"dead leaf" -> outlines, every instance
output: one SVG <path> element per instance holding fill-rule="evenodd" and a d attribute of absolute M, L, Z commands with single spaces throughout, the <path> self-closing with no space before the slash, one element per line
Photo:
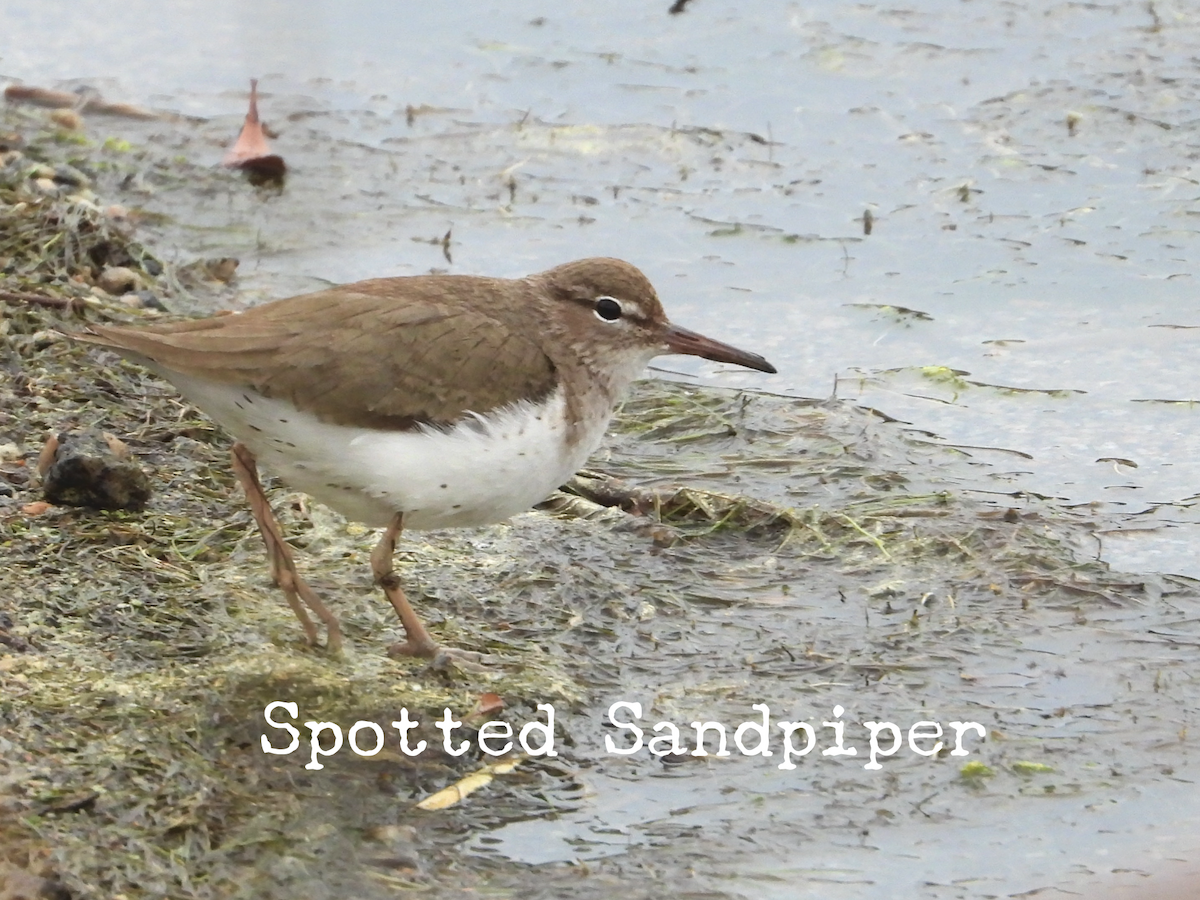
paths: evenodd
<path fill-rule="evenodd" d="M 39 476 L 44 478 L 47 472 L 54 463 L 60 443 L 58 436 L 53 433 L 47 437 L 39 454 L 36 468 Z"/>
<path fill-rule="evenodd" d="M 488 692 L 483 694 L 478 698 L 474 707 L 470 713 L 465 717 L 468 721 L 482 718 L 505 707 L 505 701 L 497 694 Z"/>
<path fill-rule="evenodd" d="M 113 456 L 119 459 L 127 459 L 130 454 L 128 445 L 113 434 L 109 432 L 103 432 L 102 437 L 104 440 Z"/>
<path fill-rule="evenodd" d="M 486 766 L 464 777 L 457 782 L 433 794 L 416 804 L 417 808 L 428 811 L 442 810 L 456 805 L 472 793 L 490 784 L 495 775 L 501 775 L 511 773 L 521 761 L 521 757 L 517 756 Z"/>

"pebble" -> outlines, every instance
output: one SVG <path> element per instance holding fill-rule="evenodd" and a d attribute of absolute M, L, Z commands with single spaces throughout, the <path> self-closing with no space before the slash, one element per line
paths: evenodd
<path fill-rule="evenodd" d="M 90 178 L 82 172 L 76 168 L 67 164 L 61 164 L 54 167 L 53 176 L 54 180 L 60 183 L 78 187 L 86 187 L 90 186 L 91 182 Z"/>
<path fill-rule="evenodd" d="M 114 295 L 124 294 L 139 287 L 140 280 L 136 272 L 127 267 L 108 267 L 99 275 L 98 286 L 108 293 Z"/>
<path fill-rule="evenodd" d="M 96 198 L 95 194 L 88 189 L 83 189 L 69 196 L 68 201 L 90 212 L 100 213 L 99 207 L 94 202 Z"/>
<path fill-rule="evenodd" d="M 144 309 L 150 309 L 162 312 L 168 312 L 167 308 L 160 298 L 152 291 L 148 290 L 138 290 L 135 295 L 138 298 L 140 307 Z"/>
<path fill-rule="evenodd" d="M 240 261 L 236 258 L 226 257 L 224 258 L 204 259 L 204 268 L 213 279 L 223 283 L 227 283 L 234 278 Z"/>
<path fill-rule="evenodd" d="M 74 131 L 79 131 L 83 129 L 83 118 L 76 111 L 69 109 L 55 109 L 49 113 L 50 120 L 60 127 L 67 130 Z"/>

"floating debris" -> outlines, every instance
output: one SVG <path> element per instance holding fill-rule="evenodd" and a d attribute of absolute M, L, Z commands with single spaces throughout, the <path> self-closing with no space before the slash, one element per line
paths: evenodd
<path fill-rule="evenodd" d="M 33 86 L 13 84 L 7 87 L 4 92 L 5 100 L 12 103 L 22 103 L 54 109 L 72 110 L 78 113 L 93 113 L 137 119 L 154 119 L 160 117 L 158 113 L 133 105 L 107 102 L 95 91 L 67 92 Z M 70 128 L 78 128 L 80 124 L 71 118 Z M 63 121 L 55 119 L 61 125 L 68 127 Z"/>

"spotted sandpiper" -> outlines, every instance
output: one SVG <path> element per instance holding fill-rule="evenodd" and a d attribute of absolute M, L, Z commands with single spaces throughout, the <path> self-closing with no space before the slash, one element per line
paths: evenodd
<path fill-rule="evenodd" d="M 373 574 L 401 619 L 407 638 L 388 652 L 432 658 L 440 651 L 405 597 L 391 564 L 401 527 L 427 530 L 499 522 L 543 500 L 578 469 L 599 444 L 620 396 L 653 357 L 669 353 L 688 354 L 774 373 L 766 359 L 669 323 L 650 280 L 632 264 L 608 257 L 568 263 L 522 279 L 437 275 L 374 279 L 267 303 L 245 312 L 138 329 L 92 325 L 78 339 L 117 350 L 165 378 L 233 435 L 232 461 L 267 548 L 272 573 L 313 644 L 318 634 L 305 606 L 325 623 L 330 650 L 342 646 L 338 620 L 302 579 L 257 477 L 256 459 L 287 483 L 355 521 L 386 529 L 371 556 Z"/>

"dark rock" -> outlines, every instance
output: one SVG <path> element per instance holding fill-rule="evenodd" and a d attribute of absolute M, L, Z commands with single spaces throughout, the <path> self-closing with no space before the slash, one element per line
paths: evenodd
<path fill-rule="evenodd" d="M 140 302 L 141 308 L 148 309 L 153 309 L 159 311 L 166 312 L 167 308 L 155 293 L 149 290 L 140 290 L 135 293 Z"/>
<path fill-rule="evenodd" d="M 57 439 L 58 445 L 43 475 L 43 488 L 45 499 L 54 504 L 102 509 L 142 511 L 151 496 L 149 480 L 143 471 L 129 457 L 127 449 L 114 437 L 106 435 L 99 439 L 89 435 L 60 434 Z"/>
<path fill-rule="evenodd" d="M 56 183 L 79 187 L 87 187 L 91 184 L 91 180 L 84 173 L 72 166 L 65 164 L 60 164 L 53 169 L 53 179 Z"/>

